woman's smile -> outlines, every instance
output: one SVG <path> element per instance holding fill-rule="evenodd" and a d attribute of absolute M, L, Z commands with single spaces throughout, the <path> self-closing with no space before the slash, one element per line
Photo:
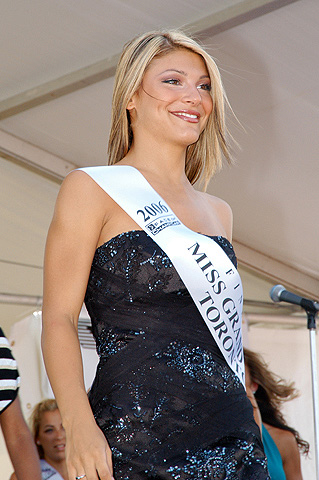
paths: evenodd
<path fill-rule="evenodd" d="M 192 123 L 198 123 L 200 119 L 201 115 L 197 112 L 186 110 L 181 110 L 179 111 L 170 111 L 170 113 L 180 118 L 185 121 Z"/>

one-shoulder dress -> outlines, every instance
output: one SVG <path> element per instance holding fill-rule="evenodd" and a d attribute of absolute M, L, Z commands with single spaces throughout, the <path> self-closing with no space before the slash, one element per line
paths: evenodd
<path fill-rule="evenodd" d="M 89 394 L 92 411 L 112 450 L 115 480 L 180 480 L 227 479 L 264 480 L 269 478 L 259 430 L 253 419 L 252 407 L 240 382 L 224 359 L 191 297 L 167 255 L 144 231 L 135 230 L 120 234 L 98 248 L 95 253 L 89 278 L 85 299 L 86 306 L 92 321 L 92 331 L 96 341 L 99 360 L 95 379 Z M 219 236 L 210 238 L 219 244 L 236 266 L 236 259 L 232 246 L 225 238 Z"/>

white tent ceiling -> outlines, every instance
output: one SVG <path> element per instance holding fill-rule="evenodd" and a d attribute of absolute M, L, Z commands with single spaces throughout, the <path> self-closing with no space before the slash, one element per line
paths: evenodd
<path fill-rule="evenodd" d="M 15 321 L 34 309 L 34 305 L 15 301 L 9 297 L 20 295 L 41 298 L 43 253 L 45 239 L 60 181 L 68 171 L 77 166 L 105 164 L 112 84 L 115 62 L 123 44 L 140 32 L 163 27 L 185 27 L 188 32 L 196 33 L 217 60 L 231 104 L 242 126 L 230 117 L 232 133 L 242 148 L 235 151 L 236 167 L 224 169 L 210 184 L 209 191 L 223 198 L 232 205 L 235 220 L 234 243 L 240 262 L 247 302 L 245 308 L 250 314 L 264 312 L 260 302 L 269 301 L 268 291 L 271 285 L 279 282 L 308 296 L 319 298 L 319 230 L 317 216 L 318 199 L 319 106 L 318 85 L 319 3 L 315 0 L 282 1 L 258 0 L 198 0 L 194 2 L 179 0 L 150 1 L 146 0 L 65 0 L 59 3 L 46 0 L 13 1 L 1 0 L 0 30 L 2 34 L 0 84 L 0 165 L 1 169 L 0 212 L 1 231 L 0 246 L 0 323 L 7 332 Z"/>

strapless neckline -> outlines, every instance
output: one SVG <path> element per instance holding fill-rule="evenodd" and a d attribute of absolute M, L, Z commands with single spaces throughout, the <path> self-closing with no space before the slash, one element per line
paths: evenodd
<path fill-rule="evenodd" d="M 112 243 L 114 241 L 115 241 L 122 236 L 135 234 L 139 235 L 143 234 L 154 242 L 156 243 L 151 236 L 147 234 L 144 230 L 140 229 L 132 229 L 120 233 L 112 237 L 108 240 L 103 243 L 98 247 L 96 248 L 96 252 Z M 199 232 L 193 232 L 210 238 L 214 240 L 216 239 L 220 239 L 221 241 L 226 242 L 231 249 L 233 249 L 233 245 L 232 244 L 225 236 L 221 235 L 213 235 L 203 234 Z"/>

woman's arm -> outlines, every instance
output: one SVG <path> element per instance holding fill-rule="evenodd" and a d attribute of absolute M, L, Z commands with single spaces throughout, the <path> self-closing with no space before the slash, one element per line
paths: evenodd
<path fill-rule="evenodd" d="M 77 330 L 78 318 L 84 297 L 93 256 L 98 243 L 103 226 L 106 221 L 106 194 L 83 172 L 71 172 L 64 181 L 58 196 L 54 216 L 49 230 L 46 247 L 44 271 L 43 324 L 42 337 L 42 345 L 45 363 L 49 378 L 60 409 L 67 440 L 66 444 L 68 472 L 71 479 L 86 474 L 86 480 L 103 480 L 110 480 L 112 476 L 111 452 L 103 434 L 97 426 L 89 404 L 84 385 L 82 360 Z"/>
<path fill-rule="evenodd" d="M 0 416 L 0 421 L 1 427 L 12 464 L 15 470 L 16 478 L 18 480 L 41 480 L 40 462 L 34 441 L 33 440 L 31 433 L 24 419 L 18 396 L 5 410 L 4 410 Z"/>
<path fill-rule="evenodd" d="M 277 436 L 278 448 L 282 458 L 283 463 L 283 467 L 286 475 L 286 480 L 303 480 L 301 469 L 300 454 L 296 440 L 292 432 L 280 431 L 283 432 L 279 441 Z"/>
<path fill-rule="evenodd" d="M 286 440 L 285 453 L 281 453 L 283 461 L 283 465 L 286 476 L 286 480 L 303 480 L 301 469 L 300 454 L 295 438 L 291 432 L 290 438 Z"/>

